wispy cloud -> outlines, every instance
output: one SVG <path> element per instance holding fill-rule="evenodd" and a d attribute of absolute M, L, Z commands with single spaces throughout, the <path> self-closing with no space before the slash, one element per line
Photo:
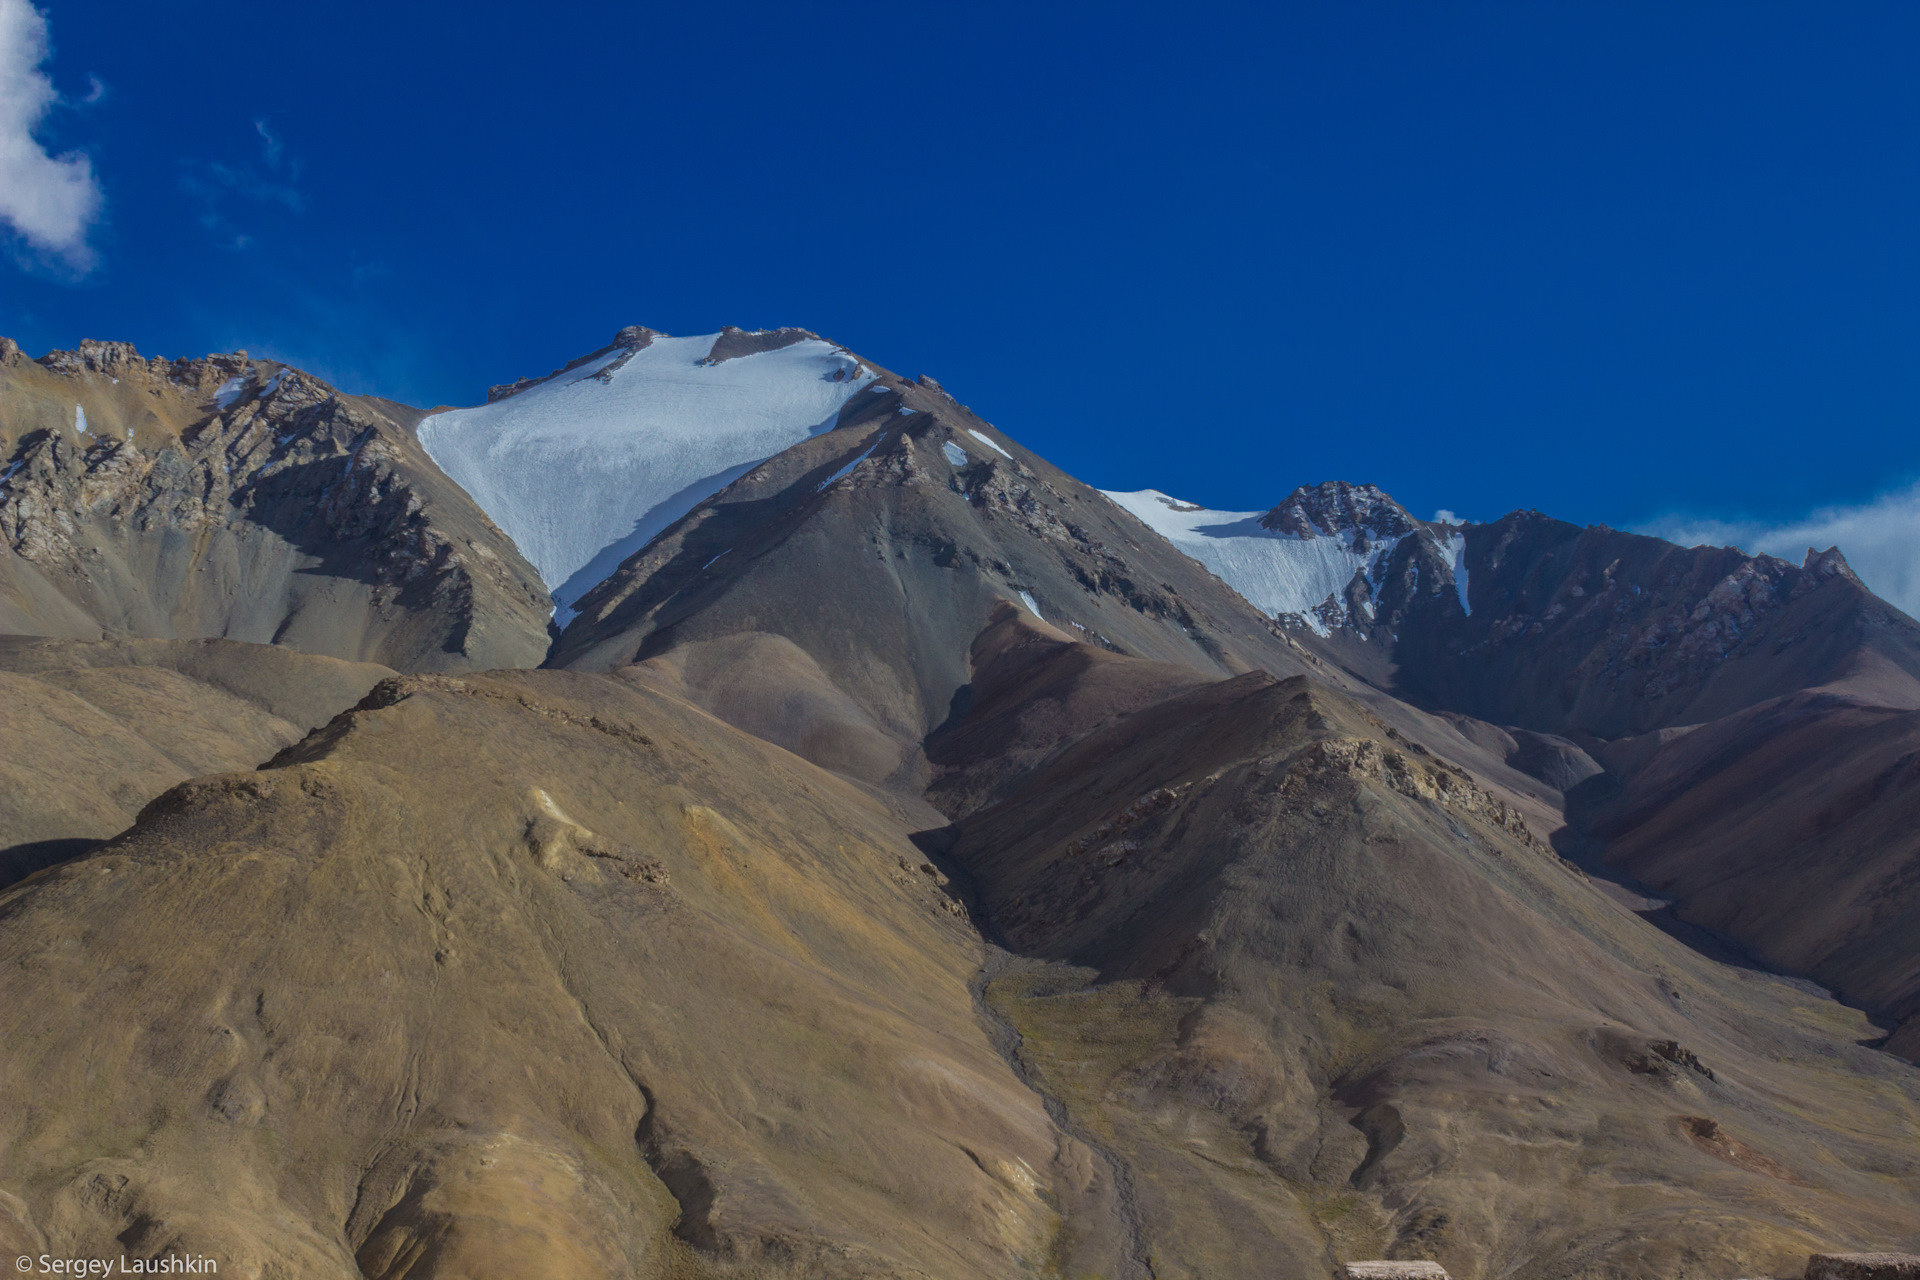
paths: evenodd
<path fill-rule="evenodd" d="M 1765 552 L 1799 563 L 1809 547 L 1819 551 L 1838 545 L 1853 569 L 1874 592 L 1911 615 L 1920 617 L 1920 482 L 1861 505 L 1824 508 L 1796 521 L 1778 524 L 1672 517 L 1650 523 L 1640 531 L 1686 545 L 1733 545 L 1749 552 Z"/>
<path fill-rule="evenodd" d="M 256 119 L 254 123 L 256 131 L 263 139 L 265 150 L 265 158 L 269 168 L 278 172 L 284 149 L 282 141 L 270 128 L 265 119 Z"/>
<path fill-rule="evenodd" d="M 300 161 L 286 157 L 284 143 L 264 118 L 253 122 L 262 144 L 262 168 L 207 161 L 189 162 L 180 178 L 180 189 L 201 203 L 200 224 L 231 249 L 242 250 L 254 244 L 253 237 L 241 231 L 227 211 L 232 200 L 261 205 L 277 205 L 297 214 L 307 206 L 299 185 Z"/>
<path fill-rule="evenodd" d="M 81 274 L 91 269 L 97 259 L 86 237 L 103 209 L 103 197 L 88 157 L 78 152 L 52 156 L 33 136 L 47 114 L 61 100 L 50 79 L 40 68 L 51 52 L 47 17 L 26 0 L 0 0 L 0 217 L 37 255 L 58 260 Z M 96 78 L 87 102 L 96 100 L 105 91 Z"/>

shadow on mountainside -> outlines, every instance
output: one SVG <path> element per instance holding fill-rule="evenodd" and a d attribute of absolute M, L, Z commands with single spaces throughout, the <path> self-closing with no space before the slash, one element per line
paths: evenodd
<path fill-rule="evenodd" d="M 638 620 L 673 601 L 673 614 L 651 630 L 629 662 L 640 662 L 673 647 L 672 625 L 699 611 L 707 601 L 705 594 L 689 591 L 700 583 L 703 571 L 720 558 L 752 554 L 742 543 L 776 543 L 784 531 L 780 521 L 816 495 L 819 484 L 835 474 L 858 450 L 861 439 L 843 456 L 822 463 L 807 475 L 770 497 L 711 504 L 699 508 L 701 520 L 665 562 L 641 580 L 639 588 L 619 601 L 606 621 L 614 624 Z M 601 594 L 618 585 L 614 565 L 593 588 L 571 603 L 577 617 L 592 612 Z M 688 511 L 654 531 L 644 546 L 623 556 L 622 565 L 648 548 L 669 545 L 664 535 L 694 512 Z M 624 540 L 597 557 L 593 566 L 601 565 L 603 556 L 628 542 Z M 562 657 L 557 639 L 548 664 Z M 724 581 L 724 575 L 716 575 L 712 582 Z"/>
<path fill-rule="evenodd" d="M 83 838 L 69 838 L 27 842 L 0 849 L 0 889 L 7 888 L 46 868 L 81 857 L 105 844 L 103 840 Z"/>
<path fill-rule="evenodd" d="M 1712 961 L 1768 977 L 1823 999 L 1835 999 L 1834 993 L 1805 975 L 1785 971 L 1763 962 L 1735 937 L 1682 918 L 1677 901 L 1605 861 L 1606 842 L 1588 831 L 1590 817 L 1622 792 L 1622 779 L 1609 772 L 1592 776 L 1564 793 L 1566 825 L 1551 835 L 1550 842 L 1557 853 L 1580 868 L 1604 892 L 1660 931 Z"/>

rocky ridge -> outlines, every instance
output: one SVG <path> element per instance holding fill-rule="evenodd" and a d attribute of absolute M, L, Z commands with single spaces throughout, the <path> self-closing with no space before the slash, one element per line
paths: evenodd
<path fill-rule="evenodd" d="M 288 643 L 314 652 L 408 668 L 528 665 L 544 651 L 546 592 L 511 544 L 423 455 L 409 433 L 416 413 L 389 402 L 345 395 L 301 370 L 235 353 L 190 360 L 143 359 L 129 343 L 88 342 L 29 362 L 11 342 L 0 354 L 0 445 L 7 459 L 0 491 L 0 533 L 9 563 L 0 569 L 0 614 L 13 614 L 9 630 L 85 636 L 228 637 Z"/>

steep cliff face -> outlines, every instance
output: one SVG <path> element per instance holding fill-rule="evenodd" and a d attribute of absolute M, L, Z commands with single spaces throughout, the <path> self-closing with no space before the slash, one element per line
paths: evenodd
<path fill-rule="evenodd" d="M 0 631 L 68 637 L 234 638 L 406 669 L 442 670 L 533 665 L 544 655 L 550 601 L 531 567 L 465 494 L 441 474 L 410 435 L 418 413 L 388 401 L 349 396 L 296 369 L 237 353 L 194 360 L 145 360 L 128 344 L 90 342 L 31 362 L 9 341 L 0 353 Z"/>

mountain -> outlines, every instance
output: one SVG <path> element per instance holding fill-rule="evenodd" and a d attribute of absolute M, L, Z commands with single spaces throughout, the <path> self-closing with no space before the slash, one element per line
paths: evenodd
<path fill-rule="evenodd" d="M 0 630 L 74 638 L 231 638 L 408 670 L 454 670 L 537 664 L 546 649 L 550 601 L 533 569 L 468 496 L 433 464 L 410 433 L 420 413 L 388 401 L 345 395 L 301 371 L 238 353 L 195 360 L 143 360 L 129 344 L 92 342 L 29 361 L 12 341 L 0 344 Z"/>
<path fill-rule="evenodd" d="M 984 949 L 891 814 L 851 785 L 629 678 L 535 672 L 394 680 L 264 769 L 204 777 L 169 790 L 131 830 L 88 858 L 47 870 L 0 896 L 0 1073 L 13 1104 L 0 1109 L 0 1242 L 19 1254 L 212 1256 L 226 1273 L 313 1277 L 782 1275 L 999 1277 L 1042 1259 L 1058 1218 L 1047 1189 L 1086 1159 L 994 1049 L 968 989 Z"/>
<path fill-rule="evenodd" d="M 864 361 L 873 378 L 840 412 L 835 429 L 812 435 L 733 479 L 575 602 L 577 614 L 556 640 L 548 665 L 599 671 L 638 663 L 665 687 L 734 723 L 830 768 L 917 794 L 930 775 L 922 742 L 969 698 L 968 650 L 995 604 L 1009 601 L 1100 648 L 1220 675 L 1258 669 L 1304 672 L 1315 662 L 1235 592 L 1134 522 L 1098 493 L 1012 442 L 929 379 L 909 380 Z"/>
<path fill-rule="evenodd" d="M 26 500 L 0 499 L 23 536 L 6 577 L 1 827 L 0 1003 L 0 1242 L 25 1255 L 215 1255 L 226 1272 L 309 1276 L 771 1278 L 1331 1276 L 1355 1258 L 1433 1259 L 1463 1280 L 1789 1275 L 1815 1250 L 1920 1247 L 1920 1070 L 1912 1062 L 1911 622 L 1864 592 L 1835 551 L 1798 565 L 1514 515 L 1488 526 L 1419 521 L 1371 485 L 1304 485 L 1267 513 L 1213 513 L 1159 494 L 1095 491 L 981 419 L 931 377 L 908 378 L 801 329 L 674 337 L 636 326 L 553 374 L 496 386 L 485 405 L 428 412 L 340 393 L 268 361 L 147 362 L 101 344 L 7 365 L 0 416 Z M 94 495 L 132 427 L 141 479 L 110 502 Z M 173 475 L 194 459 L 218 515 L 187 522 Z M 408 589 L 383 590 L 406 545 L 441 547 Z M 221 578 L 242 545 L 272 572 Z"/>
<path fill-rule="evenodd" d="M 1264 613 L 1327 638 L 1337 627 L 1370 634 L 1376 621 L 1376 598 L 1396 560 L 1396 552 L 1410 537 L 1416 540 L 1408 550 L 1428 543 L 1447 560 L 1463 612 L 1467 610 L 1461 534 L 1452 526 L 1423 524 L 1374 486 L 1333 482 L 1312 487 L 1302 486 L 1270 512 L 1221 513 L 1174 499 L 1155 490 L 1105 495 L 1211 570 Z"/>
<path fill-rule="evenodd" d="M 1434 1257 L 1453 1274 L 1497 1275 L 1546 1266 L 1577 1274 L 1777 1274 L 1809 1238 L 1901 1232 L 1911 1192 L 1882 1199 L 1873 1169 L 1907 1168 L 1902 1139 L 1865 1136 L 1891 1120 L 1868 1081 L 1907 1078 L 1868 1049 L 1834 1046 L 1806 1022 L 1802 988 L 1713 964 L 1611 904 L 1531 830 L 1516 804 L 1320 682 L 1252 674 L 1193 686 L 1072 740 L 1001 801 L 964 816 L 946 838 L 987 932 L 1027 961 L 992 981 L 987 997 L 1020 1033 L 1019 1058 L 1079 1133 L 1091 1134 L 1128 1167 L 1152 1275 L 1220 1275 L 1257 1256 L 1277 1274 L 1313 1274 L 1327 1254 Z M 1804 1143 L 1809 1123 L 1832 1127 L 1846 1111 L 1862 1146 L 1826 1128 L 1819 1153 Z M 1801 1099 L 1824 1098 L 1818 1122 Z"/>
<path fill-rule="evenodd" d="M 1909 888 L 1920 868 L 1920 847 L 1908 838 L 1910 725 L 1920 706 L 1920 624 L 1868 592 L 1837 549 L 1809 550 L 1802 566 L 1729 548 L 1693 547 L 1520 511 L 1486 525 L 1424 526 L 1378 490 L 1335 483 L 1300 489 L 1262 518 L 1203 512 L 1158 496 L 1115 495 L 1303 635 L 1302 642 L 1415 705 L 1501 725 L 1508 762 L 1575 795 L 1565 843 L 1620 869 L 1671 901 L 1678 919 L 1722 933 L 1767 963 L 1817 978 L 1898 1030 L 1889 1042 L 1911 1053 L 1920 1029 L 1920 903 Z M 1300 606 L 1344 571 L 1349 581 L 1314 610 Z M 1312 587 L 1276 593 L 1289 574 Z"/>
<path fill-rule="evenodd" d="M 418 438 L 432 459 L 482 506 L 535 565 L 562 611 L 665 528 L 757 462 L 833 426 L 844 407 L 870 385 L 874 375 L 853 356 L 805 331 L 790 329 L 751 334 L 735 329 L 703 337 L 672 337 L 633 326 L 620 331 L 613 343 L 550 375 L 493 388 L 486 406 L 438 413 L 421 421 Z"/>
<path fill-rule="evenodd" d="M 1809 552 L 1804 566 L 1731 548 L 1688 547 L 1597 526 L 1585 529 L 1532 512 L 1517 512 L 1489 524 L 1431 524 L 1417 520 L 1377 488 L 1332 482 L 1300 488 L 1266 514 L 1211 512 L 1151 491 L 1108 495 L 1293 631 L 1303 644 L 1413 703 L 1551 734 L 1581 732 L 1609 738 L 1711 719 L 1806 688 L 1853 692 L 1887 706 L 1920 707 L 1920 625 L 1866 590 L 1837 550 Z"/>

